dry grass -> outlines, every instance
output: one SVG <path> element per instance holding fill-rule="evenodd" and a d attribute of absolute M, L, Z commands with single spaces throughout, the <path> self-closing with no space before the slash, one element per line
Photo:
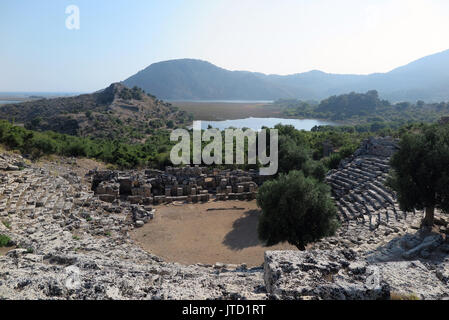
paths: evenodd
<path fill-rule="evenodd" d="M 8 229 L 11 230 L 11 224 L 10 222 L 6 220 L 2 220 L 2 224 Z"/>
<path fill-rule="evenodd" d="M 193 114 L 195 120 L 214 121 L 238 119 L 252 117 L 258 117 L 262 118 L 269 117 L 284 117 L 279 109 L 270 104 L 252 103 L 229 103 L 207 102 L 173 102 L 172 104 L 183 110 Z"/>
<path fill-rule="evenodd" d="M 13 154 L 20 154 L 20 151 L 16 150 L 12 150 L 5 146 L 6 145 L 0 144 L 0 153 Z"/>
<path fill-rule="evenodd" d="M 330 282 L 334 282 L 334 279 L 333 274 L 329 273 L 329 274 L 323 276 L 324 280 Z"/>
<path fill-rule="evenodd" d="M 420 299 L 416 294 L 412 293 L 408 294 L 392 292 L 390 295 L 390 299 L 393 300 L 401 300 L 399 301 L 407 300 L 411 300 L 409 301 L 416 300 L 420 300 Z"/>

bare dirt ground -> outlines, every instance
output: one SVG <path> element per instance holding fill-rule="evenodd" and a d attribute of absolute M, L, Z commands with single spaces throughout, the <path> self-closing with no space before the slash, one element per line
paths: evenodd
<path fill-rule="evenodd" d="M 204 204 L 185 204 L 181 206 L 170 205 L 156 207 L 156 214 L 154 219 L 141 228 L 133 230 L 130 236 L 140 244 L 142 248 L 151 253 L 161 257 L 167 261 L 188 264 L 202 263 L 207 264 L 223 263 L 230 264 L 238 264 L 245 263 L 249 266 L 260 266 L 264 260 L 264 251 L 269 250 L 296 250 L 296 247 L 286 244 L 282 244 L 271 247 L 264 247 L 257 238 L 257 225 L 260 212 L 255 201 L 226 201 L 224 202 L 211 202 Z"/>
<path fill-rule="evenodd" d="M 0 256 L 2 256 L 6 255 L 7 252 L 16 248 L 17 247 L 0 247 Z"/>
<path fill-rule="evenodd" d="M 214 121 L 240 119 L 250 117 L 258 117 L 262 118 L 269 117 L 284 117 L 282 111 L 270 104 L 256 103 L 244 103 L 198 102 L 172 102 L 172 104 L 178 107 L 182 110 L 192 113 L 195 120 Z"/>

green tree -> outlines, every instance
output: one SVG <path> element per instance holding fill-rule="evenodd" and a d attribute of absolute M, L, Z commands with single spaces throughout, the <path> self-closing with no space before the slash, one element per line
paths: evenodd
<path fill-rule="evenodd" d="M 305 250 L 305 246 L 309 243 L 316 241 L 323 237 L 333 235 L 338 226 L 336 218 L 336 208 L 333 201 L 330 196 L 330 191 L 328 186 L 311 177 L 305 177 L 301 171 L 291 171 L 287 175 L 281 174 L 277 179 L 268 181 L 263 184 L 258 193 L 257 202 L 262 210 L 262 213 L 259 219 L 258 232 L 259 238 L 269 246 L 286 241 L 301 250 Z"/>
<path fill-rule="evenodd" d="M 174 124 L 173 120 L 169 120 L 168 122 L 167 120 L 166 126 L 169 128 L 174 128 Z"/>
<path fill-rule="evenodd" d="M 432 226 L 434 222 L 434 212 L 435 208 L 439 208 L 445 212 L 449 212 L 449 126 L 433 125 L 426 125 L 421 130 L 407 133 L 403 136 L 399 144 L 400 150 L 392 157 L 391 161 L 392 171 L 387 181 L 388 185 L 397 192 L 398 200 L 401 210 L 406 211 L 411 211 L 415 209 L 421 210 L 425 210 L 425 217 L 422 222 L 422 226 Z"/>
<path fill-rule="evenodd" d="M 305 145 L 298 145 L 296 141 L 290 137 L 284 135 L 280 135 L 279 140 L 279 146 L 278 161 L 279 165 L 278 172 L 283 173 L 287 173 L 291 170 L 302 170 L 303 166 L 309 159 L 309 151 Z"/>
<path fill-rule="evenodd" d="M 31 122 L 31 124 L 33 128 L 37 128 L 42 122 L 43 121 L 42 117 L 35 117 Z"/>

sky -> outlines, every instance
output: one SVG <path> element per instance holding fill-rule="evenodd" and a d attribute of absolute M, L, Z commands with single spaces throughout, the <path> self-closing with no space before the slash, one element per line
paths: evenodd
<path fill-rule="evenodd" d="M 153 63 L 166 60 L 184 58 L 203 59 L 225 69 L 255 71 L 270 74 L 289 74 L 317 70 L 332 73 L 363 74 L 386 72 L 424 56 L 449 49 L 449 1 L 445 0 L 192 0 L 38 0 L 0 0 L 0 92 L 91 92 L 125 79 Z M 75 4 L 79 9 L 79 29 L 68 29 L 66 7 Z"/>

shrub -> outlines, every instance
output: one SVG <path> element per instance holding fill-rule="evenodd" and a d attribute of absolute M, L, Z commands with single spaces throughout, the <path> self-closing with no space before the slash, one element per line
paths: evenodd
<path fill-rule="evenodd" d="M 174 128 L 174 124 L 173 120 L 168 120 L 166 124 L 168 128 Z"/>
<path fill-rule="evenodd" d="M 8 245 L 10 242 L 11 241 L 9 237 L 5 235 L 1 234 L 0 235 L 0 247 L 4 247 L 8 246 Z"/>
<path fill-rule="evenodd" d="M 328 168 L 331 169 L 337 169 L 342 159 L 340 154 L 339 153 L 335 153 L 328 157 L 325 162 Z"/>

